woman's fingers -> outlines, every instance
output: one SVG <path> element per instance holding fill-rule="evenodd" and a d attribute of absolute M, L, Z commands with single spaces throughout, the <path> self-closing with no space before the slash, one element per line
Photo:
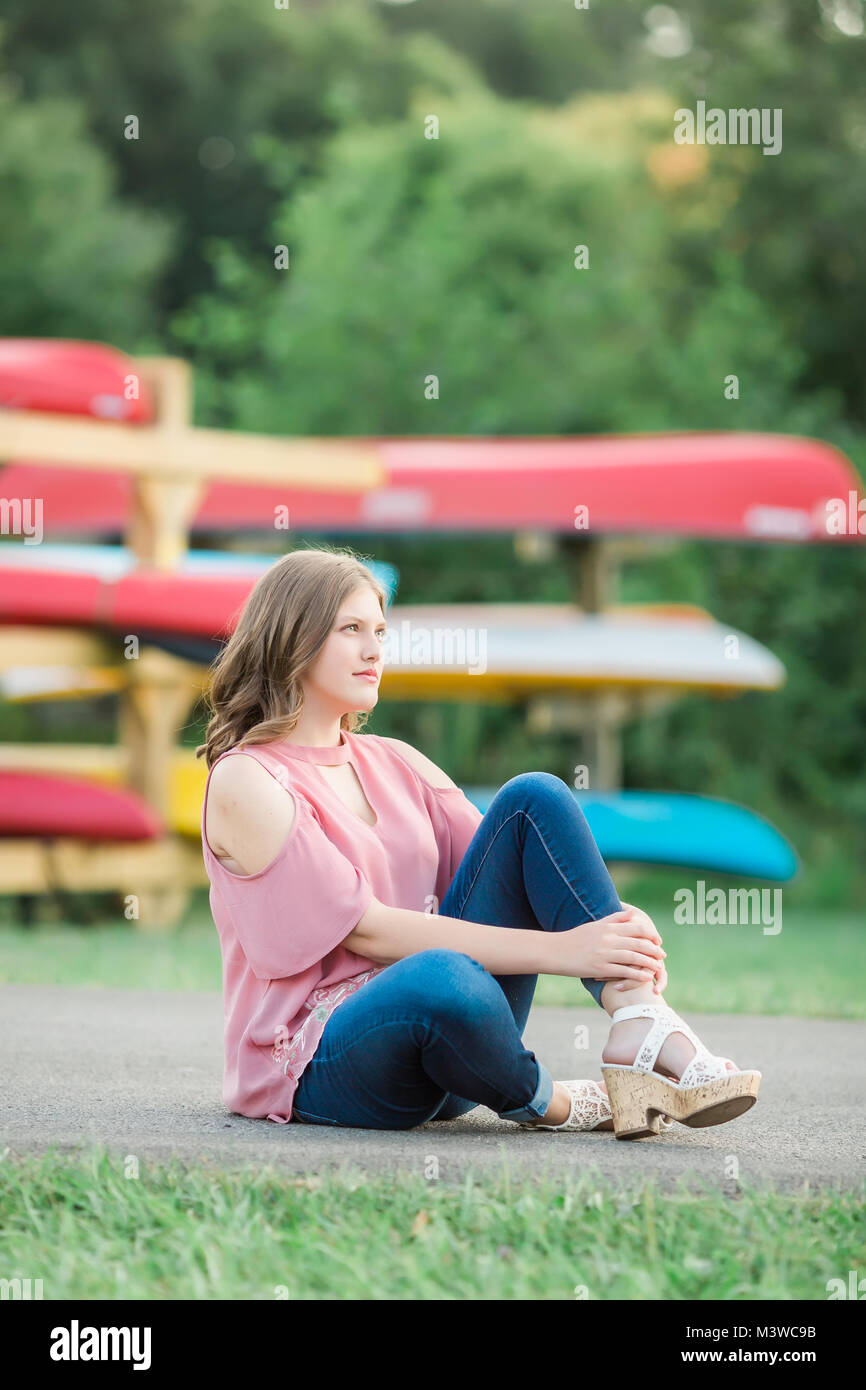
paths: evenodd
<path fill-rule="evenodd" d="M 622 974 L 629 976 L 615 985 L 618 990 L 633 988 L 632 980 L 638 983 L 646 983 L 653 979 L 653 991 L 661 996 L 668 985 L 668 975 L 663 961 L 656 972 L 634 969 L 628 966 L 621 967 Z"/>
<path fill-rule="evenodd" d="M 660 962 L 655 962 L 646 957 L 642 957 L 634 953 L 619 953 L 613 958 L 617 968 L 628 968 L 634 971 L 652 976 L 656 975 L 660 966 Z"/>
<path fill-rule="evenodd" d="M 621 911 L 610 915 L 621 920 L 628 920 L 630 924 L 642 933 L 653 937 L 661 944 L 661 936 L 652 920 L 647 913 L 633 905 L 624 903 Z"/>
<path fill-rule="evenodd" d="M 616 971 L 634 978 L 648 979 L 654 977 L 658 970 L 659 966 L 645 958 L 630 954 L 625 959 L 621 953 L 616 953 L 609 958 L 610 967 Z"/>
<path fill-rule="evenodd" d="M 631 934 L 651 939 L 661 944 L 661 936 L 654 924 L 645 914 L 636 909 L 624 908 L 599 920 L 619 926 L 628 924 Z"/>
<path fill-rule="evenodd" d="M 664 969 L 665 952 L 662 946 L 660 936 L 651 920 L 639 910 L 625 903 L 622 908 L 595 922 L 596 929 L 603 923 L 610 930 L 600 933 L 595 948 L 599 958 L 595 973 L 597 979 L 608 976 L 624 978 L 632 987 L 656 979 Z"/>
<path fill-rule="evenodd" d="M 648 958 L 650 964 L 655 966 L 657 962 L 663 959 L 666 954 L 662 948 L 652 941 L 636 941 L 631 938 L 621 938 L 614 948 L 623 953 L 623 959 L 644 964 Z"/>

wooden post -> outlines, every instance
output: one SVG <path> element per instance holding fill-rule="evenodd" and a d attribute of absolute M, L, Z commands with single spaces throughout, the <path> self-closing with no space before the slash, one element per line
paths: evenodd
<path fill-rule="evenodd" d="M 139 474 L 134 477 L 134 490 L 127 543 L 141 564 L 164 570 L 177 570 L 188 552 L 192 523 L 207 487 L 203 480 L 185 477 L 169 478 Z M 137 370 L 154 397 L 156 409 L 155 426 L 170 435 L 185 431 L 192 425 L 193 405 L 193 384 L 190 364 L 183 359 L 147 356 L 136 359 Z"/>
<path fill-rule="evenodd" d="M 600 536 L 580 536 L 568 534 L 559 537 L 561 552 L 565 560 L 574 602 L 586 613 L 600 613 L 617 601 L 618 585 L 618 574 L 614 556 L 610 548 L 611 543 Z"/>
<path fill-rule="evenodd" d="M 120 711 L 120 743 L 127 750 L 129 785 L 163 817 L 169 815 L 172 759 L 179 735 L 188 714 L 201 690 L 201 676 L 192 665 L 155 647 L 146 646 L 137 659 L 127 661 L 128 681 Z"/>
<path fill-rule="evenodd" d="M 638 556 L 659 548 L 670 548 L 670 542 L 660 538 L 636 536 L 612 538 L 567 533 L 559 538 L 569 574 L 574 601 L 586 613 L 599 614 L 619 601 L 619 562 L 626 556 Z M 589 770 L 590 785 L 593 790 L 618 790 L 622 782 L 622 749 L 621 728 L 625 715 L 618 702 L 602 692 L 591 697 L 591 712 L 585 724 L 583 736 L 584 760 Z"/>
<path fill-rule="evenodd" d="M 588 535 L 580 537 L 569 535 L 561 536 L 562 548 L 570 574 L 572 590 L 575 600 L 585 613 L 600 614 L 615 601 L 618 588 L 618 575 L 614 560 L 602 537 Z M 588 768 L 590 790 L 616 790 L 621 786 L 622 764 L 620 732 L 604 693 L 588 695 L 590 711 L 586 721 L 582 740 L 583 760 Z"/>
<path fill-rule="evenodd" d="M 622 782 L 622 760 L 619 716 L 608 704 L 606 696 L 601 694 L 592 697 L 592 713 L 587 723 L 583 737 L 584 757 L 589 773 L 589 789 L 593 791 L 611 791 L 620 789 Z"/>
<path fill-rule="evenodd" d="M 141 356 L 136 359 L 135 364 L 156 401 L 156 425 L 177 430 L 186 430 L 193 422 L 193 383 L 191 365 L 185 359 L 157 356 Z"/>
<path fill-rule="evenodd" d="M 192 666 L 156 647 L 146 647 L 137 659 L 129 661 L 129 681 L 121 697 L 118 734 L 120 743 L 126 749 L 129 785 L 144 798 L 165 821 L 167 838 L 181 840 L 169 823 L 173 756 L 183 724 L 201 689 L 201 679 Z M 145 931 L 163 931 L 177 926 L 189 902 L 190 892 L 186 886 L 168 881 L 164 886 L 143 888 L 136 892 L 139 914 L 134 920 L 138 929 Z"/>
<path fill-rule="evenodd" d="M 149 478 L 140 475 L 134 478 L 132 509 L 126 543 L 135 555 L 139 564 L 165 571 L 178 570 L 189 549 L 189 536 L 193 520 L 204 495 L 205 485 L 197 480 Z"/>

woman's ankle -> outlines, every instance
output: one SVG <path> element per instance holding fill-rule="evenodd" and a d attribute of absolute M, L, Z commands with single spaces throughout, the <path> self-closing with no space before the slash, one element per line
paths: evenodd
<path fill-rule="evenodd" d="M 617 1009 L 630 1005 L 644 1003 L 665 1003 L 663 995 L 656 992 L 652 982 L 636 983 L 633 988 L 616 989 L 617 980 L 607 981 L 601 993 L 601 1002 L 606 1011 L 611 1017 Z"/>
<path fill-rule="evenodd" d="M 571 1098 L 567 1089 L 558 1082 L 554 1082 L 554 1093 L 547 1112 L 537 1120 L 530 1121 L 530 1123 L 557 1124 L 563 1123 L 568 1119 L 571 1108 Z"/>

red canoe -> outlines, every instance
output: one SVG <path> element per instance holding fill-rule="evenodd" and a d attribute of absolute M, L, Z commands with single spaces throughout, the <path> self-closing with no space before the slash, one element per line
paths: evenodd
<path fill-rule="evenodd" d="M 859 495 L 860 480 L 846 456 L 825 442 L 792 436 L 730 432 L 665 434 L 579 438 L 438 438 L 358 440 L 379 450 L 386 469 L 388 485 L 365 493 L 341 493 L 221 483 L 210 485 L 192 525 L 196 532 L 272 531 L 275 508 L 289 504 L 292 531 L 371 532 L 505 532 L 534 529 L 577 535 L 576 508 L 585 507 L 589 534 L 662 534 L 752 541 L 861 542 L 855 529 L 839 536 L 827 534 L 827 502 L 836 499 L 850 511 L 850 497 Z M 0 472 L 0 496 L 43 498 L 44 537 L 124 535 L 128 523 L 132 480 L 124 474 L 10 464 Z"/>
<path fill-rule="evenodd" d="M 0 770 L 0 836 L 52 836 L 65 835 L 86 838 L 131 841 L 149 840 L 164 834 L 164 826 L 160 818 L 142 798 L 132 791 L 90 782 L 85 779 L 16 770 Z"/>
<path fill-rule="evenodd" d="M 579 535 L 584 516 L 589 534 L 660 534 L 761 541 L 858 541 L 855 501 L 861 481 L 844 453 L 823 442 L 794 436 L 731 431 L 576 437 L 487 438 L 458 436 L 343 440 L 345 446 L 357 445 L 360 460 L 372 447 L 382 459 L 387 483 L 369 492 L 351 493 L 219 482 L 208 488 L 193 523 L 194 531 L 273 531 L 274 516 L 288 501 L 292 530 L 347 532 L 506 532 L 531 529 Z M 134 360 L 104 344 L 46 339 L 0 339 L 0 407 L 90 415 L 142 424 L 153 419 L 153 402 L 142 381 L 140 400 L 125 400 L 125 382 L 135 370 Z M 11 461 L 0 472 L 0 497 L 43 499 L 43 536 L 76 535 L 89 537 L 127 534 L 132 484 L 130 474 L 39 466 L 38 460 Z M 827 503 L 835 501 L 856 518 L 844 535 L 827 534 Z M 243 454 L 238 452 L 238 475 L 243 476 Z"/>
<path fill-rule="evenodd" d="M 68 570 L 26 569 L 0 564 L 0 623 L 95 627 L 117 632 L 155 632 L 193 635 L 220 640 L 228 636 L 257 579 L 257 575 L 219 576 L 153 571 L 133 572 L 113 580 Z"/>
<path fill-rule="evenodd" d="M 153 421 L 153 401 L 143 379 L 137 383 L 138 399 L 128 399 L 127 378 L 136 373 L 134 360 L 110 346 L 73 340 L 0 338 L 0 408 L 63 413 L 136 423 Z"/>

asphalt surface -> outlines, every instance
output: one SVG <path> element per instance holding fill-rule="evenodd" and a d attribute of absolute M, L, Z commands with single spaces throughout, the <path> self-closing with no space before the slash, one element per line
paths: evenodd
<path fill-rule="evenodd" d="M 73 1152 L 99 1142 L 114 1154 L 159 1162 L 173 1158 L 229 1168 L 266 1165 L 289 1176 L 343 1168 L 362 1172 L 429 1171 L 429 1158 L 436 1156 L 440 1181 L 459 1182 L 468 1174 L 557 1175 L 587 1169 L 624 1187 L 653 1175 L 663 1190 L 716 1188 L 736 1196 L 737 1184 L 786 1190 L 859 1189 L 866 1178 L 866 1023 L 782 1016 L 687 1014 L 687 1020 L 711 1050 L 764 1073 L 758 1102 L 750 1111 L 725 1125 L 693 1130 L 678 1124 L 658 1137 L 618 1142 L 612 1133 L 524 1131 L 482 1106 L 457 1120 L 430 1122 L 407 1132 L 275 1123 L 229 1114 L 221 1101 L 223 1008 L 221 994 L 8 985 L 0 987 L 0 1076 L 2 1080 L 1 1160 L 48 1151 Z M 599 1063 L 609 1024 L 597 1009 L 535 1007 L 523 1038 L 559 1080 L 591 1075 L 600 1080 Z M 589 1049 L 573 1049 L 575 1024 L 588 1026 Z"/>

